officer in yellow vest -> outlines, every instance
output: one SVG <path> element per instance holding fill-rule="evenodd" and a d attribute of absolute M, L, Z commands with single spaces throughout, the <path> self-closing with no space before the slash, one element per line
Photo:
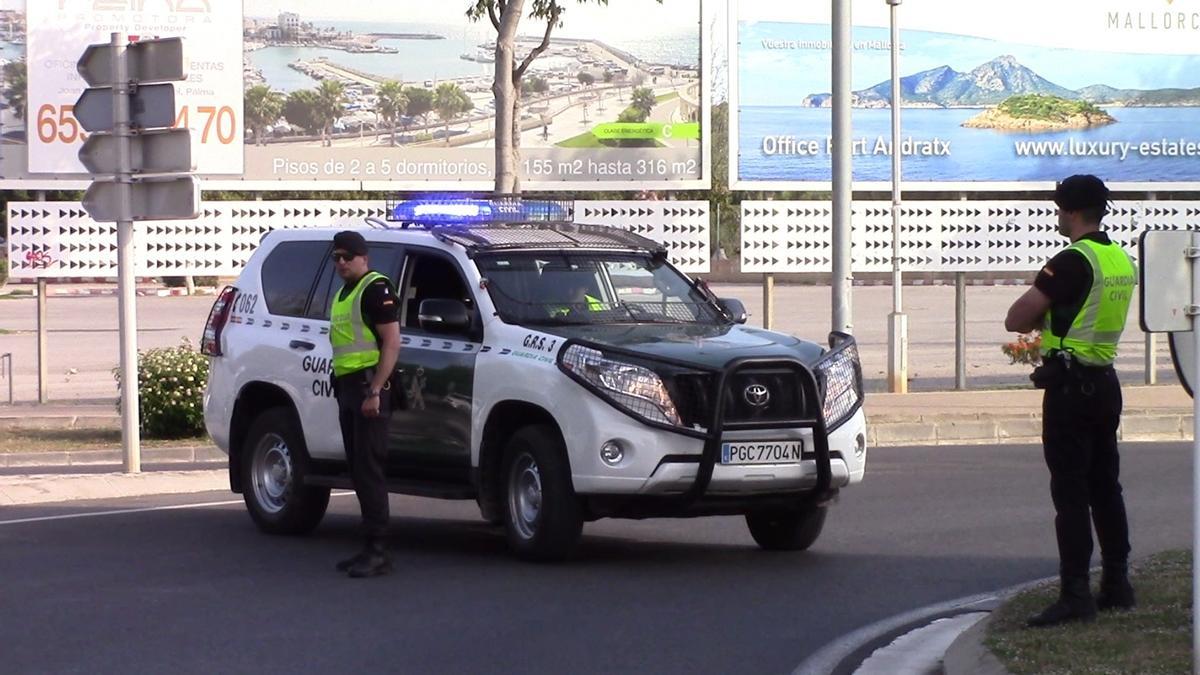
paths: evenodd
<path fill-rule="evenodd" d="M 1119 479 L 1119 458 L 1116 434 L 1122 409 L 1120 385 L 1113 364 L 1134 292 L 1136 269 L 1127 253 L 1098 228 L 1107 211 L 1109 191 L 1099 177 L 1075 174 L 1057 185 L 1054 200 L 1059 209 L 1058 231 L 1073 243 L 1046 263 L 1031 288 L 1008 309 L 1005 329 L 1023 333 L 1042 330 L 1042 363 L 1031 378 L 1043 392 L 1043 447 L 1051 478 L 1051 494 L 1056 512 L 1055 526 L 1060 559 L 1061 591 L 1057 601 L 1027 621 L 1028 626 L 1041 627 L 1094 619 L 1098 610 L 1128 610 L 1135 606 L 1134 592 L 1126 573 L 1130 549 L 1126 511 Z M 1097 597 L 1092 597 L 1088 573 L 1093 547 L 1091 527 L 1094 522 L 1104 568 Z"/>
<path fill-rule="evenodd" d="M 369 577 L 391 572 L 391 564 L 384 542 L 389 518 L 388 493 L 384 472 L 386 462 L 388 421 L 391 413 L 388 387 L 400 349 L 398 317 L 399 304 L 387 276 L 370 270 L 367 244 L 361 233 L 344 231 L 334 236 L 332 255 L 337 272 L 345 284 L 332 300 L 330 338 L 332 346 L 335 392 L 339 408 L 339 422 L 353 483 L 360 506 L 365 544 L 362 552 L 338 563 L 337 568 L 353 577 Z"/>

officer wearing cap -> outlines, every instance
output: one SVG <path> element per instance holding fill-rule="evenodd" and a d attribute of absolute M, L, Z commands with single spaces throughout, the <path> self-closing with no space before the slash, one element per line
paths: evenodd
<path fill-rule="evenodd" d="M 1034 628 L 1074 621 L 1091 621 L 1099 610 L 1130 610 L 1136 601 L 1126 573 L 1130 549 L 1127 518 L 1120 482 L 1117 432 L 1122 406 L 1120 386 L 1113 364 L 1133 294 L 1137 271 L 1128 254 L 1099 228 L 1107 211 L 1109 191 L 1099 177 L 1075 174 L 1057 185 L 1053 199 L 1058 207 L 1058 233 L 1069 238 L 1072 245 L 1052 258 L 1038 274 L 1032 287 L 1010 306 L 1004 328 L 1021 333 L 1042 330 L 1042 363 L 1032 376 L 1036 386 L 1044 389 L 1042 446 L 1051 477 L 1050 490 L 1056 512 L 1055 525 L 1060 561 L 1060 594 L 1058 600 L 1026 622 Z M 1091 527 L 1094 522 L 1103 564 L 1099 595 L 1094 598 L 1089 585 L 1089 569 L 1093 546 Z"/>
<path fill-rule="evenodd" d="M 369 269 L 367 242 L 360 233 L 343 230 L 334 236 L 332 255 L 335 267 L 345 284 L 332 300 L 330 338 L 333 351 L 334 389 L 339 408 L 339 422 L 352 480 L 360 506 L 365 543 L 362 552 L 337 564 L 337 569 L 355 577 L 377 576 L 391 571 L 391 563 L 384 543 L 389 516 L 388 494 L 384 472 L 387 454 L 387 429 L 391 411 L 389 389 L 400 347 L 397 300 L 387 276 Z"/>

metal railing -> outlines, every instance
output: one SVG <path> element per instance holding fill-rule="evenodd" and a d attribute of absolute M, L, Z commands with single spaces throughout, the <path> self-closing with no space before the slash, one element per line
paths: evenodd
<path fill-rule="evenodd" d="M 13 384 L 14 380 L 12 354 L 10 353 L 0 354 L 0 379 L 7 379 L 8 385 L 8 405 L 13 405 L 14 401 L 14 386 Z"/>

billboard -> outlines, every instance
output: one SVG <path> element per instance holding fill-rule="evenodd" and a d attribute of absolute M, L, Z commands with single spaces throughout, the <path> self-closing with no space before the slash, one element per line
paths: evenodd
<path fill-rule="evenodd" d="M 1196 189 L 1200 181 L 1200 0 L 1014 0 L 1004 3 L 968 3 L 952 0 L 924 0 L 899 6 L 903 178 L 909 189 L 954 190 L 1021 190 L 1050 188 L 1054 181 L 1075 173 L 1093 173 L 1127 190 Z M 731 185 L 756 189 L 828 189 L 831 181 L 831 3 L 737 0 L 730 7 L 730 71 Z M 889 6 L 883 2 L 854 3 L 852 51 L 853 178 L 858 189 L 886 189 L 891 181 L 891 92 Z"/>
<path fill-rule="evenodd" d="M 48 174 L 72 168 L 74 161 L 58 134 L 74 136 L 69 106 L 84 86 L 73 73 L 77 52 L 97 34 L 122 27 L 131 34 L 183 35 L 194 75 L 178 90 L 197 90 L 196 101 L 186 101 L 178 124 L 209 140 L 198 170 L 207 189 L 490 189 L 493 185 L 495 104 L 492 90 L 495 29 L 487 18 L 475 23 L 466 18 L 468 2 L 275 0 L 0 0 L 0 60 L 5 61 L 0 120 L 0 186 L 51 187 L 82 176 Z M 570 4 L 547 50 L 532 62 L 525 76 L 519 115 L 523 187 L 534 189 L 706 188 L 709 184 L 708 93 L 701 48 L 702 6 L 693 0 L 613 0 L 606 6 Z M 516 48 L 520 60 L 540 43 L 546 25 L 525 17 Z M 213 18 L 199 25 L 196 9 Z"/>

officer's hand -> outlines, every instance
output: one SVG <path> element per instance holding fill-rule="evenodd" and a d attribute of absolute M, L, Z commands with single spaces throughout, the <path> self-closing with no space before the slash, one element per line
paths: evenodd
<path fill-rule="evenodd" d="M 379 416 L 380 412 L 380 396 L 369 396 L 364 399 L 361 410 L 364 417 L 371 418 Z"/>

